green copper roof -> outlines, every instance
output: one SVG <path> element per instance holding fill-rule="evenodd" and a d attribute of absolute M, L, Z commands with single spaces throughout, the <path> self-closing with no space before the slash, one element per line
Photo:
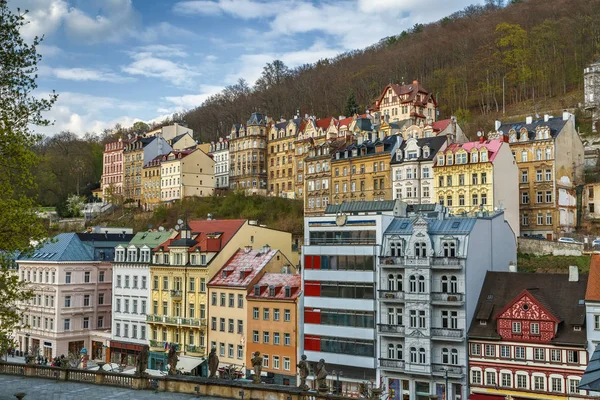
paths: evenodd
<path fill-rule="evenodd" d="M 154 248 L 158 246 L 168 240 L 171 235 L 171 232 L 163 231 L 165 232 L 138 232 L 129 243 L 129 245 L 133 245 L 140 246 L 146 245 L 151 248 Z"/>

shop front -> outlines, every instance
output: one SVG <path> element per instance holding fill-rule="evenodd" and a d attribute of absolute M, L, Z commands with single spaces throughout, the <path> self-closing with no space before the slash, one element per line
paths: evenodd
<path fill-rule="evenodd" d="M 137 355 L 142 351 L 142 346 L 137 344 L 113 341 L 110 341 L 110 361 L 120 365 L 135 366 L 136 362 Z"/>

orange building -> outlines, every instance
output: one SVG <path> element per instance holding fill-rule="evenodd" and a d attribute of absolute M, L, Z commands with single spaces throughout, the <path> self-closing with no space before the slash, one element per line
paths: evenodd
<path fill-rule="evenodd" d="M 263 357 L 263 366 L 262 370 L 267 382 L 282 385 L 296 386 L 298 318 L 298 301 L 301 291 L 301 276 L 297 274 L 265 273 L 247 296 L 247 304 L 248 338 L 246 356 L 246 365 L 250 365 L 253 354 L 258 350 Z"/>

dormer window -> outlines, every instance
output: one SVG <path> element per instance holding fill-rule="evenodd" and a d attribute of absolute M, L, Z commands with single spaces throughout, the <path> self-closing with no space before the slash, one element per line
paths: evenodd
<path fill-rule="evenodd" d="M 353 149 L 352 152 L 352 156 L 355 157 L 358 155 L 358 149 Z"/>
<path fill-rule="evenodd" d="M 437 165 L 439 166 L 443 166 L 444 164 L 444 157 L 443 155 L 439 155 L 438 157 L 438 161 Z"/>
<path fill-rule="evenodd" d="M 121 248 L 117 248 L 116 250 L 115 257 L 115 261 L 120 262 L 124 262 L 125 260 L 125 249 Z"/>
<path fill-rule="evenodd" d="M 255 285 L 254 288 L 254 294 L 255 296 L 259 296 L 260 294 L 260 287 L 259 285 Z"/>
<path fill-rule="evenodd" d="M 143 248 L 141 251 L 141 262 L 146 263 L 150 262 L 150 249 L 148 248 Z"/>
<path fill-rule="evenodd" d="M 135 248 L 129 248 L 127 251 L 127 262 L 137 262 L 137 249 Z"/>
<path fill-rule="evenodd" d="M 509 138 L 509 143 L 513 143 L 517 141 L 516 133 L 512 132 L 514 133 L 510 133 Z"/>
<path fill-rule="evenodd" d="M 400 257 L 402 254 L 402 242 L 400 241 L 394 241 L 390 243 L 390 256 L 393 257 Z"/>
<path fill-rule="evenodd" d="M 454 241 L 444 241 L 442 245 L 443 249 L 443 256 L 446 257 L 456 257 L 456 242 Z"/>
<path fill-rule="evenodd" d="M 475 151 L 471 153 L 471 163 L 478 163 L 478 153 L 479 152 Z"/>
<path fill-rule="evenodd" d="M 269 295 L 270 297 L 274 297 L 275 295 L 275 287 L 271 285 L 270 287 L 269 285 Z"/>
<path fill-rule="evenodd" d="M 486 149 L 485 149 L 481 151 L 481 156 L 480 154 L 481 160 L 481 162 L 487 162 L 488 160 L 488 154 Z"/>
<path fill-rule="evenodd" d="M 453 165 L 453 154 L 448 154 L 446 159 L 447 165 Z"/>
<path fill-rule="evenodd" d="M 466 164 L 467 162 L 467 154 L 463 152 L 456 155 L 456 164 Z"/>
<path fill-rule="evenodd" d="M 227 276 L 227 271 L 223 270 L 225 271 L 222 271 L 222 278 L 226 278 Z"/>
<path fill-rule="evenodd" d="M 428 147 L 424 147 L 423 150 L 423 156 L 424 158 L 428 158 L 430 155 L 430 149 Z"/>
<path fill-rule="evenodd" d="M 285 297 L 287 298 L 291 297 L 291 288 L 288 286 L 286 286 L 284 290 L 285 292 Z"/>

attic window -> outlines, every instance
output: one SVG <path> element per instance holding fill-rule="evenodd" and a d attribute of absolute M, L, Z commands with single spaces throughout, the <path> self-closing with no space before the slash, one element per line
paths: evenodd
<path fill-rule="evenodd" d="M 260 294 L 260 287 L 259 285 L 255 285 L 254 288 L 254 295 L 259 296 Z"/>
<path fill-rule="evenodd" d="M 581 326 L 579 325 L 577 325 L 573 327 L 574 331 L 581 331 Z"/>
<path fill-rule="evenodd" d="M 291 297 L 291 288 L 288 286 L 286 286 L 285 289 L 285 297 Z"/>
<path fill-rule="evenodd" d="M 458 222 L 453 222 L 451 226 L 452 229 L 456 229 L 460 226 L 460 222 L 456 221 Z"/>
<path fill-rule="evenodd" d="M 489 294 L 487 297 L 488 302 L 489 301 L 493 300 L 494 296 L 493 294 Z"/>
<path fill-rule="evenodd" d="M 487 321 L 485 320 L 479 320 L 479 324 L 483 326 L 487 325 Z"/>
<path fill-rule="evenodd" d="M 241 280 L 245 279 L 245 271 L 240 271 L 240 278 Z"/>
<path fill-rule="evenodd" d="M 522 307 L 523 310 L 526 311 L 529 309 L 529 305 L 527 304 L 523 304 Z"/>
<path fill-rule="evenodd" d="M 222 271 L 222 278 L 226 278 L 227 276 L 227 271 Z"/>
<path fill-rule="evenodd" d="M 578 305 L 585 305 L 585 301 L 582 299 L 581 299 L 578 301 Z"/>
<path fill-rule="evenodd" d="M 274 297 L 275 295 L 275 287 L 271 285 L 270 287 L 269 285 L 269 296 Z"/>

